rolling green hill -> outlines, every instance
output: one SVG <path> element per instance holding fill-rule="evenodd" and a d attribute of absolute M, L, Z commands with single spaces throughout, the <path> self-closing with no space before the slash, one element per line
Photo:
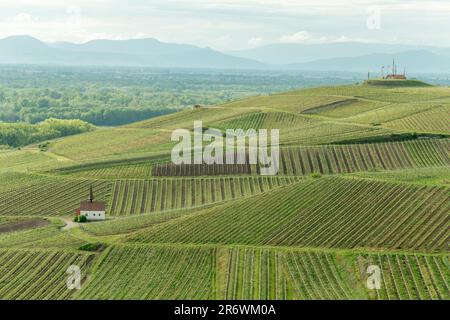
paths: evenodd
<path fill-rule="evenodd" d="M 370 86 L 376 86 L 397 87 L 427 87 L 431 86 L 431 85 L 422 81 L 413 79 L 402 80 L 386 79 L 375 79 L 373 80 L 366 80 L 363 84 Z"/>
<path fill-rule="evenodd" d="M 211 107 L 201 107 L 134 123 L 52 140 L 47 151 L 41 151 L 34 144 L 21 149 L 0 151 L 0 298 L 19 299 L 395 299 L 450 299 L 450 273 L 448 261 L 450 230 L 450 129 L 447 119 L 450 114 L 450 88 L 389 82 L 389 86 L 368 84 L 312 88 L 243 99 Z M 170 162 L 170 153 L 175 143 L 170 140 L 173 129 L 192 129 L 195 120 L 202 120 L 204 128 L 231 129 L 280 129 L 280 168 L 277 176 L 261 176 L 259 165 L 175 165 Z M 80 224 L 71 222 L 76 208 L 88 197 L 90 185 L 94 188 L 95 199 L 106 202 L 107 221 Z M 82 275 L 81 290 L 67 290 L 66 271 L 70 264 L 79 265 Z M 377 291 L 367 288 L 368 266 L 379 266 L 382 286 Z"/>

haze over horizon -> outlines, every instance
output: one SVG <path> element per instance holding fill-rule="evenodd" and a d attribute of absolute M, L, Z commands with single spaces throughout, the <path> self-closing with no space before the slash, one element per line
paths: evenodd
<path fill-rule="evenodd" d="M 308 44 L 350 42 L 445 46 L 450 42 L 450 35 L 447 31 L 450 27 L 450 2 L 442 0 L 423 1 L 375 0 L 347 0 L 339 2 L 328 0 L 305 0 L 301 1 L 287 0 L 267 0 L 263 1 L 249 0 L 204 0 L 140 1 L 132 0 L 125 3 L 117 0 L 70 0 L 63 3 L 47 0 L 8 0 L 0 2 L 0 38 L 16 35 L 29 35 L 47 42 L 65 41 L 82 43 L 95 39 L 116 39 L 153 38 L 166 42 L 191 44 L 223 51 L 231 51 L 249 49 L 273 43 L 295 43 Z"/>

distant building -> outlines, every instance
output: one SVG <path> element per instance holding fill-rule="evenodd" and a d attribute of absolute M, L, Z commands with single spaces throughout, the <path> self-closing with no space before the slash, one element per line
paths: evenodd
<path fill-rule="evenodd" d="M 76 211 L 77 216 L 85 216 L 88 221 L 105 220 L 105 203 L 100 201 L 93 201 L 94 199 L 92 187 L 91 185 L 90 190 L 89 198 L 87 201 L 83 201 L 80 203 L 80 207 Z"/>
<path fill-rule="evenodd" d="M 407 79 L 405 75 L 399 74 L 390 74 L 386 76 L 385 79 L 390 79 L 405 80 Z"/>
<path fill-rule="evenodd" d="M 392 67 L 392 73 L 385 76 L 384 77 L 384 72 L 385 66 L 383 66 L 381 71 L 383 80 L 384 79 L 402 80 L 406 80 L 407 78 L 405 72 L 406 74 L 406 72 L 405 68 L 403 74 L 398 74 L 397 71 L 397 66 L 395 62 L 395 60 L 393 60 Z M 387 66 L 386 68 L 388 68 Z"/>

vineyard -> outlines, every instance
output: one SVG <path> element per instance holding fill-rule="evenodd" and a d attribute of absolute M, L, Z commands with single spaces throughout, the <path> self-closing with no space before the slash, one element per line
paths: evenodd
<path fill-rule="evenodd" d="M 411 255 L 392 255 L 373 254 L 358 257 L 356 264 L 357 264 L 361 273 L 363 274 L 368 265 L 377 265 L 381 266 L 382 282 L 381 289 L 371 293 L 373 298 L 385 300 L 448 300 L 450 297 L 450 283 L 448 275 L 449 262 L 448 257 L 442 256 L 429 256 L 417 254 Z"/>
<path fill-rule="evenodd" d="M 253 109 L 276 110 L 294 113 L 300 113 L 306 110 L 347 100 L 347 98 L 340 95 L 340 93 L 322 94 L 310 94 L 310 90 L 306 89 L 299 92 L 294 91 L 267 96 L 255 97 L 242 100 L 239 100 L 221 105 L 223 107 L 234 110 L 237 109 L 251 110 Z"/>
<path fill-rule="evenodd" d="M 65 299 L 70 298 L 75 291 L 68 290 L 66 284 L 66 271 L 69 266 L 76 265 L 87 271 L 94 257 L 92 254 L 86 254 L 70 252 L 50 250 L 26 250 L 0 249 L 0 256 L 2 263 L 0 266 L 0 295 L 1 299 L 21 299 L 34 300 Z"/>
<path fill-rule="evenodd" d="M 108 202 L 111 191 L 111 183 L 107 181 L 61 179 L 57 179 L 43 180 L 42 182 L 19 188 L 13 188 L 6 192 L 0 193 L 0 215 L 40 215 L 44 216 L 67 215 L 73 215 L 82 200 L 87 199 L 89 188 L 91 184 L 96 191 L 97 198 Z"/>
<path fill-rule="evenodd" d="M 91 235 L 100 236 L 116 235 L 129 233 L 137 230 L 156 225 L 178 218 L 197 213 L 197 208 L 189 208 L 191 209 L 171 210 L 160 212 L 128 216 L 121 216 L 113 220 L 105 221 L 104 223 L 90 224 L 85 224 L 79 228 Z M 208 208 L 212 210 L 213 205 Z"/>
<path fill-rule="evenodd" d="M 447 167 L 429 167 L 409 169 L 405 169 L 393 171 L 367 172 L 362 172 L 353 174 L 356 176 L 384 181 L 400 182 L 404 183 L 422 185 L 433 186 L 437 186 L 450 187 L 450 167 L 446 166 Z"/>
<path fill-rule="evenodd" d="M 392 254 L 338 253 L 309 250 L 271 249 L 261 247 L 223 248 L 206 247 L 136 246 L 120 246 L 111 247 L 101 254 L 74 253 L 57 250 L 0 250 L 0 255 L 4 263 L 1 267 L 0 295 L 8 299 L 207 299 L 241 299 L 245 300 L 292 299 L 308 300 L 313 299 L 373 299 L 404 300 L 449 299 L 449 277 L 445 275 L 448 267 L 448 259 L 438 255 L 408 254 Z M 81 270 L 88 270 L 90 277 L 82 280 L 82 291 L 68 290 L 65 285 L 65 270 L 72 264 L 79 265 Z M 368 278 L 365 271 L 369 265 L 381 265 L 381 289 L 374 292 L 364 287 Z M 38 267 L 46 264 L 46 269 Z"/>
<path fill-rule="evenodd" d="M 302 112 L 304 114 L 319 115 L 332 118 L 345 118 L 353 116 L 381 108 L 387 105 L 387 103 L 362 99 L 350 98 L 349 99 L 313 108 L 308 109 Z"/>
<path fill-rule="evenodd" d="M 401 142 L 328 146 L 312 147 L 282 148 L 280 155 L 280 171 L 283 174 L 294 175 L 306 175 L 314 172 L 324 174 L 331 174 L 370 171 L 385 170 L 393 170 L 424 167 L 450 165 L 450 140 L 422 140 L 407 142 Z"/>
<path fill-rule="evenodd" d="M 184 164 L 176 165 L 172 163 L 165 163 L 163 164 L 157 164 L 152 167 L 152 176 L 196 176 L 219 175 L 240 175 L 251 174 L 251 164 L 210 164 L 212 165 L 204 164 Z"/>
<path fill-rule="evenodd" d="M 331 174 L 373 171 L 394 170 L 441 166 L 450 165 L 450 139 L 424 139 L 415 141 L 344 145 L 306 146 L 298 147 L 285 147 L 280 149 L 280 164 L 279 175 L 308 175 L 312 173 Z M 199 165 L 177 165 L 166 163 L 147 165 L 143 164 L 86 171 L 77 173 L 80 176 L 106 178 L 116 177 L 127 178 L 141 178 L 147 176 L 198 176 L 221 175 L 238 175 L 259 174 L 258 169 L 253 165 L 235 165 L 219 164 L 209 165 L 205 164 Z"/>
<path fill-rule="evenodd" d="M 298 181 L 298 178 L 292 177 L 281 178 L 267 177 L 245 177 L 239 178 L 225 177 L 223 178 L 190 178 L 168 179 L 137 180 L 119 181 L 115 183 L 113 190 L 110 211 L 111 215 L 124 215 L 169 210 L 184 208 L 195 207 L 217 202 L 235 199 L 264 192 L 273 188 L 281 186 Z"/>
<path fill-rule="evenodd" d="M 152 176 L 152 168 L 151 164 L 143 163 L 144 164 L 126 165 L 120 165 L 95 169 L 89 169 L 77 171 L 71 174 L 71 176 L 79 177 L 83 177 L 93 179 L 115 179 L 120 178 L 124 179 L 143 178 L 148 178 Z"/>
<path fill-rule="evenodd" d="M 215 123 L 215 126 L 222 129 L 241 129 L 245 130 L 252 129 L 273 129 L 291 127 L 300 127 L 312 124 L 320 123 L 318 121 L 308 117 L 304 117 L 290 113 L 284 112 L 256 112 L 223 122 Z"/>
<path fill-rule="evenodd" d="M 76 299 L 203 299 L 212 298 L 211 285 L 211 278 L 213 277 L 214 253 L 213 249 L 179 248 L 164 248 L 144 246 L 140 247 L 116 247 L 109 249 L 105 254 L 93 267 L 93 276 L 87 284 L 77 295 Z"/>
<path fill-rule="evenodd" d="M 290 299 L 347 299 L 356 298 L 355 294 L 349 286 L 348 275 L 341 271 L 334 255 L 328 253 L 306 252 L 253 248 L 225 250 L 218 258 L 226 261 L 226 268 L 221 280 L 223 282 L 220 293 L 222 299 L 233 299 L 258 300 L 279 299 L 283 300 Z"/>
<path fill-rule="evenodd" d="M 0 151 L 0 172 L 4 172 L 8 173 L 13 170 L 16 171 L 39 170 L 45 168 L 50 168 L 58 165 L 57 160 L 48 156 L 44 154 L 26 150 L 8 151 Z"/>
<path fill-rule="evenodd" d="M 248 112 L 253 110 L 244 111 L 227 108 L 204 108 L 189 110 L 185 110 L 178 113 L 171 114 L 160 117 L 147 120 L 128 125 L 127 127 L 134 128 L 159 129 L 192 128 L 194 121 L 202 120 L 206 126 L 214 123 L 224 121 L 237 117 L 239 117 Z"/>
<path fill-rule="evenodd" d="M 449 193 L 445 188 L 412 186 L 356 179 L 322 178 L 315 181 L 302 182 L 231 204 L 226 204 L 215 212 L 200 213 L 179 223 L 175 222 L 153 229 L 141 231 L 127 240 L 133 242 L 158 243 L 172 242 L 177 243 L 209 243 L 316 247 L 341 248 L 379 248 L 431 250 L 445 250 L 450 236 L 450 222 L 448 214 L 450 208 Z"/>
<path fill-rule="evenodd" d="M 365 299 L 394 300 L 450 300 L 449 242 L 450 238 L 450 128 L 448 122 L 449 88 L 429 86 L 380 86 L 367 84 L 311 88 L 241 99 L 216 106 L 201 106 L 119 127 L 99 128 L 95 131 L 49 141 L 45 150 L 34 145 L 0 151 L 0 299 L 147 299 L 340 300 Z M 279 170 L 277 176 L 262 176 L 257 164 L 174 164 L 170 161 L 172 147 L 171 134 L 173 129 L 193 130 L 193 122 L 202 120 L 204 129 L 280 129 Z M 73 222 L 75 211 L 90 195 L 91 185 L 95 201 L 105 202 L 106 221 Z M 81 290 L 67 290 L 67 267 L 79 265 L 82 275 Z M 371 289 L 367 285 L 373 266 L 380 271 L 380 289 Z"/>
<path fill-rule="evenodd" d="M 397 120 L 392 121 L 387 123 L 386 126 L 402 130 L 415 130 L 421 132 L 431 132 L 446 133 L 450 132 L 450 124 L 448 120 L 450 117 L 450 107 L 443 108 L 437 108 L 408 116 L 404 118 Z"/>
<path fill-rule="evenodd" d="M 53 248 L 58 247 L 65 248 L 71 236 L 66 233 L 62 233 L 61 229 L 64 225 L 60 220 L 49 220 L 50 223 L 22 230 L 17 230 L 9 232 L 0 233 L 0 241 L 2 245 L 2 248 L 35 248 L 39 247 L 44 248 Z M 18 218 L 14 217 L 15 218 L 5 218 L 9 220 L 14 219 L 32 220 L 36 218 L 22 217 Z M 62 238 L 65 240 L 61 242 Z M 54 245 L 51 245 L 52 241 Z"/>
<path fill-rule="evenodd" d="M 24 183 L 12 187 L 6 192 L 0 193 L 0 215 L 10 215 L 14 216 L 27 215 L 58 216 L 62 215 L 73 214 L 81 201 L 86 199 L 91 185 L 95 191 L 96 198 L 103 201 L 107 204 L 107 210 L 111 216 L 137 214 L 202 206 L 213 203 L 230 200 L 262 193 L 268 190 L 298 181 L 299 177 L 263 177 L 259 176 L 247 177 L 190 178 L 151 179 L 147 180 L 140 179 L 111 181 L 107 180 L 97 180 L 58 178 L 43 177 L 35 181 L 31 177 L 28 184 Z M 16 197 L 21 197 L 27 200 L 17 203 Z"/>

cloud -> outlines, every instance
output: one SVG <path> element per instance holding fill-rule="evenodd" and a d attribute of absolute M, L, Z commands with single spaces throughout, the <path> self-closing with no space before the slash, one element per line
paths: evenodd
<path fill-rule="evenodd" d="M 306 31 L 300 31 L 290 35 L 284 35 L 279 38 L 279 43 L 300 43 L 307 44 L 330 43 L 335 43 L 354 42 L 369 43 L 374 41 L 370 39 L 358 37 L 350 37 L 345 35 L 335 36 L 327 36 L 315 34 L 310 33 Z"/>
<path fill-rule="evenodd" d="M 22 12 L 12 18 L 11 21 L 15 23 L 30 23 L 34 20 L 31 14 Z"/>
<path fill-rule="evenodd" d="M 327 37 L 323 36 L 315 36 L 312 34 L 306 31 L 300 31 L 293 34 L 288 35 L 284 35 L 280 37 L 279 42 L 284 43 L 316 43 L 325 42 L 328 40 Z"/>
<path fill-rule="evenodd" d="M 263 45 L 266 42 L 264 38 L 262 37 L 253 37 L 249 39 L 248 42 L 249 47 L 253 48 L 256 47 Z"/>
<path fill-rule="evenodd" d="M 153 0 L 149 1 L 135 0 L 69 0 L 65 1 L 45 0 L 0 0 L 0 38 L 17 34 L 28 34 L 46 41 L 63 40 L 77 42 L 83 42 L 98 37 L 116 39 L 139 37 L 154 37 L 166 42 L 186 43 L 212 47 L 216 49 L 232 51 L 265 45 L 271 43 L 314 43 L 359 41 L 413 43 L 444 45 L 450 42 L 449 23 L 450 0 L 302 0 Z M 375 31 L 367 29 L 366 22 L 369 15 L 365 10 L 371 6 L 379 6 L 382 14 L 382 28 Z"/>

